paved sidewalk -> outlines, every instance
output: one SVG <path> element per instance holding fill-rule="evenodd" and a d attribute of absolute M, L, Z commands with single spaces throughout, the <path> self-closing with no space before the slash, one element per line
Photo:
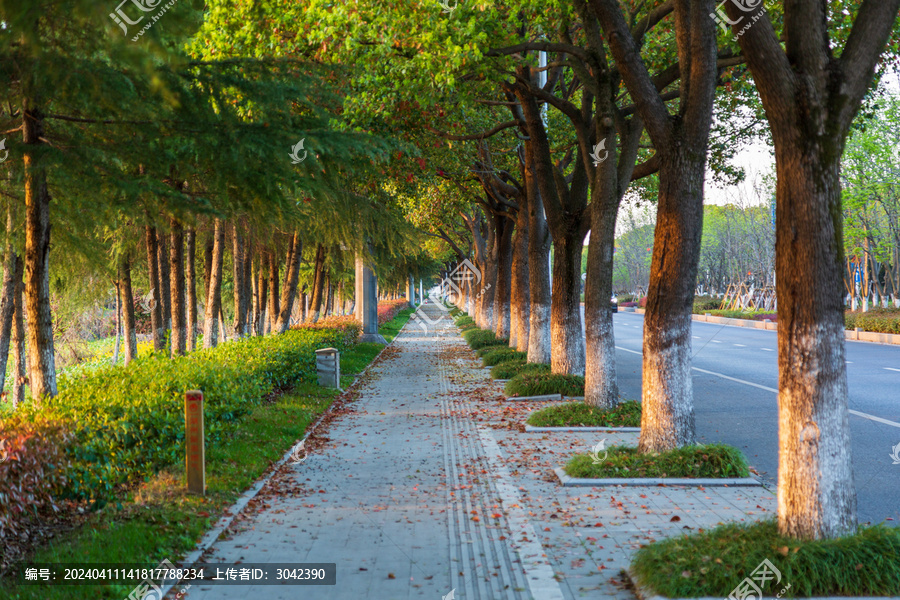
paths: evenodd
<path fill-rule="evenodd" d="M 772 494 L 761 488 L 561 488 L 551 472 L 576 451 L 586 451 L 604 436 L 610 444 L 636 442 L 637 434 L 524 433 L 524 418 L 538 403 L 509 403 L 453 328 L 424 333 L 410 323 L 357 388 L 359 397 L 311 439 L 309 458 L 299 465 L 287 464 L 249 507 L 239 529 L 217 542 L 202 562 L 245 563 L 337 562 L 337 586 L 193 586 L 186 595 L 190 599 L 394 599 L 423 598 L 440 600 L 455 590 L 454 600 L 613 598 L 631 600 L 635 595 L 622 584 L 621 572 L 636 548 L 650 540 L 713 526 L 720 522 L 769 516 L 776 506 Z"/>

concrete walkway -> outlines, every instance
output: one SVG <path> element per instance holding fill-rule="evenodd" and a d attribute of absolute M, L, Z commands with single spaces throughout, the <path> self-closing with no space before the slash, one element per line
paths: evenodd
<path fill-rule="evenodd" d="M 202 563 L 337 563 L 336 586 L 193 585 L 187 593 L 188 599 L 394 599 L 425 598 L 463 600 L 610 598 L 633 600 L 634 594 L 624 586 L 621 572 L 640 543 L 713 526 L 720 522 L 767 517 L 776 506 L 766 489 L 657 487 L 647 488 L 561 488 L 551 472 L 574 453 L 587 451 L 604 436 L 609 444 L 636 442 L 637 434 L 555 433 L 524 433 L 524 420 L 537 403 L 506 403 L 501 392 L 446 318 L 443 323 L 425 334 L 411 322 L 360 384 L 358 398 L 311 438 L 309 458 L 301 464 L 287 464 L 248 508 L 238 529 L 217 542 Z M 440 317 L 436 308 L 430 307 L 432 321 Z"/>

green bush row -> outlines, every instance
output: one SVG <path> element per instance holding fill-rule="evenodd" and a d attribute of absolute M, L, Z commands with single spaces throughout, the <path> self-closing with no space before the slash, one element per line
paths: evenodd
<path fill-rule="evenodd" d="M 21 409 L 65 425 L 74 437 L 65 449 L 71 464 L 67 471 L 66 496 L 77 498 L 99 498 L 111 496 L 117 486 L 135 478 L 149 475 L 165 466 L 184 459 L 184 392 L 196 388 L 204 392 L 204 412 L 207 447 L 219 443 L 228 427 L 274 391 L 292 387 L 303 381 L 313 381 L 316 375 L 314 350 L 330 346 L 345 350 L 348 342 L 345 332 L 333 329 L 292 330 L 280 335 L 249 338 L 198 351 L 187 356 L 171 359 L 159 353 L 133 362 L 126 367 L 102 367 L 88 375 L 61 379 L 59 395 L 39 405 L 27 405 Z"/>
<path fill-rule="evenodd" d="M 584 396 L 585 382 L 583 376 L 573 375 L 554 374 L 544 371 L 529 371 L 517 375 L 508 381 L 505 386 L 505 392 L 510 396 L 517 396 L 521 397 L 554 394 L 558 393 L 564 396 Z"/>
<path fill-rule="evenodd" d="M 877 309 L 866 312 L 845 312 L 845 325 L 846 329 L 851 330 L 858 328 L 864 331 L 880 333 L 900 334 L 900 311 L 889 309 Z"/>
<path fill-rule="evenodd" d="M 541 363 L 529 363 L 523 359 L 518 360 L 512 360 L 500 363 L 491 369 L 491 377 L 495 379 L 508 380 L 522 373 L 531 372 L 550 372 L 550 365 Z"/>

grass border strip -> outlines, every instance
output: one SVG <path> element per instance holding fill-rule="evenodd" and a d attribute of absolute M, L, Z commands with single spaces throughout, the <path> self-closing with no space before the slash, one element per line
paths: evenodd
<path fill-rule="evenodd" d="M 575 478 L 567 475 L 561 467 L 553 469 L 563 487 L 597 487 L 621 485 L 630 487 L 645 486 L 681 486 L 704 487 L 735 487 L 739 486 L 754 487 L 763 487 L 762 483 L 753 477 L 745 478 Z"/>
<path fill-rule="evenodd" d="M 711 597 L 671 598 L 658 594 L 650 588 L 640 585 L 637 580 L 630 567 L 622 570 L 626 577 L 632 589 L 639 600 L 722 600 L 721 598 Z M 891 598 L 883 596 L 866 596 L 862 597 L 858 596 L 802 596 L 803 600 L 867 600 L 873 598 Z M 759 600 L 779 600 L 774 596 L 764 596 Z M 781 600 L 785 600 L 782 596 Z"/>
<path fill-rule="evenodd" d="M 233 505 L 225 510 L 225 514 L 203 537 L 197 547 L 178 563 L 179 568 L 186 569 L 193 567 L 231 525 L 250 502 L 275 475 L 290 458 L 295 450 L 300 447 L 315 430 L 321 422 L 334 408 L 337 403 L 338 396 L 320 416 L 315 422 L 308 427 L 304 436 L 281 457 L 268 471 L 237 499 Z M 381 350 L 341 395 L 348 393 L 360 382 L 362 377 L 377 363 L 387 348 L 394 344 L 409 324 L 409 319 L 397 334 L 394 339 Z M 160 598 L 165 598 L 182 581 L 177 581 L 161 588 Z"/>
<path fill-rule="evenodd" d="M 621 427 L 611 426 L 607 427 L 597 426 L 584 426 L 556 427 L 552 426 L 544 427 L 533 426 L 525 424 L 525 433 L 565 432 L 599 432 L 622 433 L 632 433 L 641 431 L 641 427 Z"/>

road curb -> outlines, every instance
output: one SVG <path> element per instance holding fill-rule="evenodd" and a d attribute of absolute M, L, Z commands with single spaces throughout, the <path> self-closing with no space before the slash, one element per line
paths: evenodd
<path fill-rule="evenodd" d="M 745 478 L 574 478 L 566 474 L 562 468 L 555 468 L 554 471 L 563 487 L 587 487 L 620 486 L 634 487 L 641 486 L 682 486 L 705 487 L 735 487 L 739 486 L 750 487 L 763 487 L 762 483 L 753 477 Z"/>
<path fill-rule="evenodd" d="M 525 433 L 561 432 L 597 432 L 624 433 L 641 432 L 641 427 L 621 427 L 611 426 L 607 427 L 597 426 L 589 426 L 557 427 L 550 426 L 545 427 L 532 426 L 525 424 Z"/>
<path fill-rule="evenodd" d="M 306 431 L 302 439 L 295 444 L 275 463 L 270 467 L 268 471 L 237 499 L 235 503 L 224 511 L 224 516 L 205 534 L 196 548 L 183 559 L 177 562 L 180 569 L 191 569 L 236 519 L 237 517 L 290 458 L 295 450 L 299 448 L 316 429 L 324 418 L 332 411 L 340 397 L 354 389 L 368 371 L 376 364 L 383 354 L 396 340 L 409 324 L 409 319 L 397 334 L 394 339 L 383 348 L 349 386 L 331 404 Z M 178 581 L 161 587 L 160 598 L 165 598 L 181 581 Z"/>

